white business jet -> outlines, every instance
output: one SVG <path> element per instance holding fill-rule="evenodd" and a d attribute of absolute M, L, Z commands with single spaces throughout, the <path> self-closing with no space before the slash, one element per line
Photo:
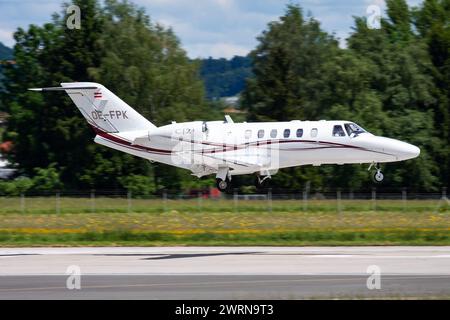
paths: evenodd
<path fill-rule="evenodd" d="M 257 187 L 263 187 L 271 176 L 280 168 L 308 165 L 319 166 L 323 164 L 370 164 L 369 170 L 375 168 L 373 177 L 376 182 L 381 182 L 384 178 L 378 163 L 394 162 L 415 158 L 420 154 L 420 148 L 398 140 L 373 135 L 351 121 L 308 121 L 236 123 L 227 115 L 224 121 L 196 121 L 179 123 L 173 122 L 168 125 L 157 127 L 102 85 L 97 83 L 85 82 L 61 83 L 61 87 L 37 88 L 29 89 L 35 91 L 65 91 L 73 101 L 96 133 L 94 141 L 99 144 L 149 160 L 163 163 L 190 170 L 194 176 L 200 177 L 215 173 L 218 190 L 225 191 L 230 188 L 232 175 L 256 174 L 255 182 Z"/>

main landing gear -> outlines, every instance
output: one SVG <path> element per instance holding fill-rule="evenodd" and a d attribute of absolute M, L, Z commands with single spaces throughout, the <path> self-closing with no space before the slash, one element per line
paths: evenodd
<path fill-rule="evenodd" d="M 232 190 L 231 177 L 230 170 L 226 167 L 220 167 L 216 175 L 216 185 L 218 189 L 222 192 L 228 192 Z M 271 178 L 270 171 L 263 171 L 257 173 L 255 177 L 255 185 L 258 190 L 262 190 L 268 187 L 269 182 Z"/>
<path fill-rule="evenodd" d="M 380 168 L 378 163 L 372 163 L 369 168 L 368 170 L 370 171 L 372 167 L 375 167 L 376 171 L 372 175 L 374 182 L 379 183 L 380 183 L 384 180 L 384 176 Z"/>
<path fill-rule="evenodd" d="M 218 171 L 216 177 L 216 185 L 218 189 L 222 192 L 225 192 L 231 189 L 231 174 L 229 173 L 229 169 L 226 167 L 220 167 Z"/>
<path fill-rule="evenodd" d="M 260 190 L 268 187 L 271 176 L 269 175 L 262 176 L 258 174 L 258 175 L 255 176 L 255 180 L 254 183 L 257 190 Z"/>
<path fill-rule="evenodd" d="M 216 178 L 216 185 L 218 189 L 222 192 L 224 192 L 228 191 L 231 187 L 231 180 L 227 177 L 223 180 L 219 178 Z"/>

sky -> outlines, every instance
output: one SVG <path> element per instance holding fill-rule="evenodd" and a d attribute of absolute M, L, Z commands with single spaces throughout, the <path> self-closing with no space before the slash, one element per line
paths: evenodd
<path fill-rule="evenodd" d="M 277 20 L 285 11 L 287 3 L 300 4 L 306 14 L 311 13 L 321 24 L 324 30 L 335 35 L 340 41 L 341 46 L 345 46 L 345 40 L 352 30 L 353 22 L 353 16 L 367 16 L 366 10 L 371 5 L 378 5 L 384 15 L 385 5 L 384 0 L 226 0 L 130 0 L 135 4 L 146 9 L 152 21 L 167 26 L 171 26 L 181 41 L 183 47 L 191 58 L 219 57 L 230 58 L 236 55 L 245 55 L 257 45 L 256 37 L 266 29 L 269 22 Z M 11 48 L 14 44 L 13 33 L 18 27 L 26 28 L 31 24 L 41 25 L 51 20 L 52 13 L 61 11 L 62 0 L 42 0 L 38 1 L 30 0 L 15 1 L 11 0 L 0 0 L 0 41 Z M 418 6 L 422 0 L 406 0 L 410 6 Z"/>

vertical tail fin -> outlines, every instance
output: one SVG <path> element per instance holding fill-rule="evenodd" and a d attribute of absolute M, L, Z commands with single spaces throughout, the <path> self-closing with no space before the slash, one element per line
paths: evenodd
<path fill-rule="evenodd" d="M 113 93 L 100 84 L 94 83 L 61 83 L 61 85 L 66 91 L 88 122 L 102 130 L 108 132 L 117 132 L 141 130 L 148 130 L 156 127 L 155 126 Z M 76 87 L 96 87 L 96 89 L 73 89 Z"/>
<path fill-rule="evenodd" d="M 62 87 L 50 88 L 46 88 L 30 89 L 37 91 L 65 91 L 76 105 L 89 124 L 96 128 L 109 133 L 142 130 L 149 130 L 156 127 L 122 100 L 102 85 L 97 83 L 87 82 L 74 82 L 72 83 L 61 83 Z"/>

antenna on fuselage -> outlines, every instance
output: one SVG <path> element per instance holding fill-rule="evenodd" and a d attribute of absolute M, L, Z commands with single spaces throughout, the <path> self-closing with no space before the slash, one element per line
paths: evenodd
<path fill-rule="evenodd" d="M 225 115 L 225 119 L 224 123 L 234 123 L 234 122 L 230 116 L 229 115 Z"/>

